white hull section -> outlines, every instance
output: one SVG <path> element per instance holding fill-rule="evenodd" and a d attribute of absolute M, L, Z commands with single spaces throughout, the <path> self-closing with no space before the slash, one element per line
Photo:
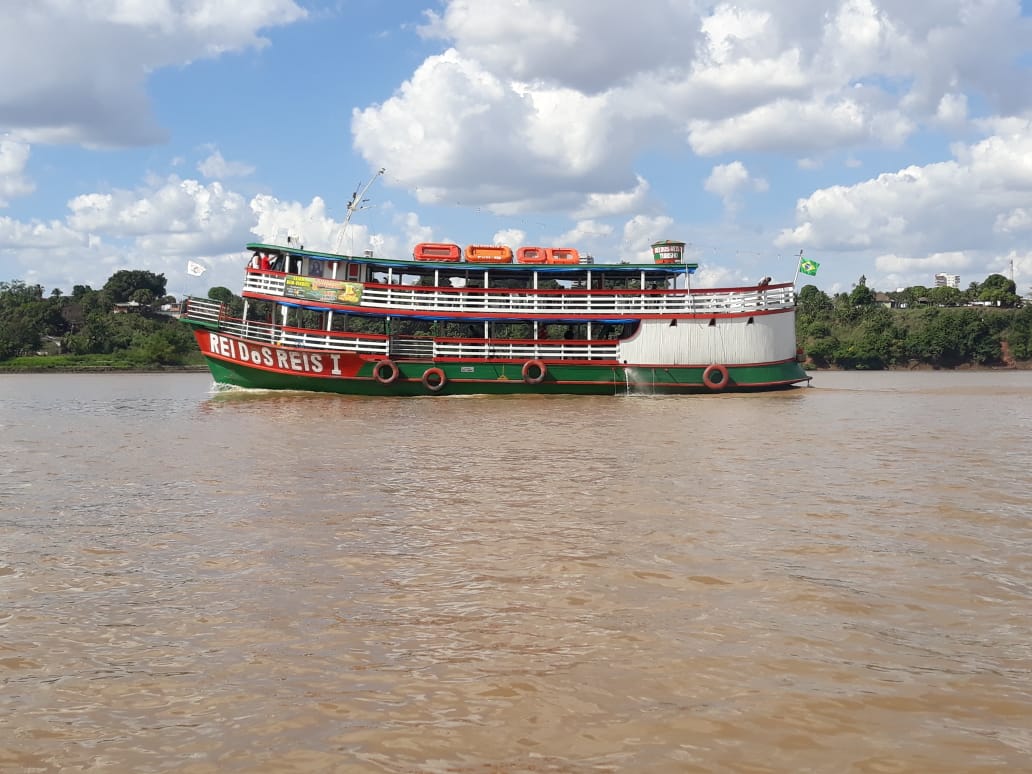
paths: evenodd
<path fill-rule="evenodd" d="M 709 364 L 750 364 L 776 362 L 796 358 L 795 325 L 794 312 L 729 318 L 678 319 L 674 326 L 669 319 L 647 319 L 642 321 L 636 335 L 619 343 L 618 360 L 630 364 L 657 364 L 686 365 Z"/>

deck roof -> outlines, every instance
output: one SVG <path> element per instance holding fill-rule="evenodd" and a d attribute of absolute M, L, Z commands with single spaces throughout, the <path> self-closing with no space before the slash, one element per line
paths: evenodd
<path fill-rule="evenodd" d="M 454 262 L 429 262 L 410 259 L 389 259 L 328 253 L 303 249 L 299 247 L 257 243 L 249 243 L 246 248 L 253 252 L 272 253 L 327 261 L 360 263 L 385 270 L 400 270 L 407 274 L 418 275 L 430 275 L 437 271 L 447 271 L 459 276 L 472 271 L 480 272 L 489 271 L 495 275 L 524 276 L 531 272 L 560 275 L 584 275 L 587 271 L 638 275 L 643 271 L 653 280 L 692 274 L 698 269 L 698 263 L 665 264 L 645 263 L 614 263 L 542 264 Z"/>

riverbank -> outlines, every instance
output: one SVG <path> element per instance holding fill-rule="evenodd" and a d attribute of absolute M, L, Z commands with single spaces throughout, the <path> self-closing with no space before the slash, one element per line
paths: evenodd
<path fill-rule="evenodd" d="M 15 367 L 9 368 L 0 363 L 0 375 L 11 374 L 43 374 L 47 373 L 64 374 L 113 373 L 202 373 L 210 370 L 205 366 L 155 366 L 126 368 L 113 366 L 79 366 L 50 368 L 46 367 Z"/>
<path fill-rule="evenodd" d="M 119 358 L 109 355 L 37 355 L 17 357 L 0 362 L 0 374 L 29 373 L 97 373 L 114 372 L 137 373 L 192 372 L 203 372 L 208 370 L 206 365 L 198 356 L 196 361 L 173 365 L 154 363 L 142 363 L 137 361 Z"/>

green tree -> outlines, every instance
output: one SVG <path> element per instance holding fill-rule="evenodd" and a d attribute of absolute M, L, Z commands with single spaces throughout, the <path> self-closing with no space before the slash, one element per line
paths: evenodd
<path fill-rule="evenodd" d="M 798 298 L 798 314 L 807 318 L 813 319 L 823 315 L 828 316 L 835 306 L 829 296 L 814 285 L 806 285 L 800 290 Z"/>
<path fill-rule="evenodd" d="M 6 359 L 16 355 L 32 352 L 40 348 L 44 337 L 60 326 L 60 318 L 54 319 L 50 303 L 43 298 L 43 288 L 38 285 L 28 285 L 20 280 L 11 282 L 0 282 L 0 359 Z"/>
<path fill-rule="evenodd" d="M 967 308 L 956 309 L 926 308 L 914 316 L 906 341 L 906 352 L 912 358 L 938 366 L 952 367 L 969 362 L 983 364 L 998 361 L 1001 355 L 998 333 L 999 322 L 995 320 L 991 323 L 979 310 Z"/>
<path fill-rule="evenodd" d="M 132 293 L 130 300 L 142 306 L 151 306 L 155 299 L 155 294 L 150 290 L 146 288 L 139 288 Z"/>
<path fill-rule="evenodd" d="M 160 297 L 166 295 L 166 285 L 167 281 L 163 274 L 155 274 L 149 271 L 139 270 L 120 270 L 111 276 L 103 287 L 103 292 L 112 303 L 123 303 L 129 301 L 137 290 L 149 290 L 152 298 Z"/>
<path fill-rule="evenodd" d="M 894 316 L 890 310 L 875 304 L 865 309 L 856 325 L 851 327 L 841 335 L 835 358 L 840 366 L 852 369 L 882 369 L 898 363 L 904 351 L 905 332 L 896 325 Z"/>
<path fill-rule="evenodd" d="M 952 307 L 961 305 L 963 301 L 963 294 L 959 289 L 945 286 L 932 288 L 928 292 L 928 297 L 931 303 L 937 306 L 941 306 Z"/>
<path fill-rule="evenodd" d="M 914 309 L 928 302 L 930 295 L 930 289 L 924 286 L 911 286 L 903 290 L 902 294 L 904 302 L 907 304 L 907 308 Z"/>
<path fill-rule="evenodd" d="M 1016 312 L 1010 321 L 1009 326 L 1003 333 L 1003 337 L 1007 342 L 1013 356 L 1019 360 L 1032 360 L 1032 306 L 1026 305 Z"/>
<path fill-rule="evenodd" d="M 874 305 L 876 301 L 874 292 L 864 284 L 858 284 L 852 291 L 849 296 L 849 302 L 854 307 L 864 307 Z"/>
<path fill-rule="evenodd" d="M 222 286 L 216 286 L 208 290 L 208 298 L 212 300 L 218 301 L 226 306 L 229 316 L 236 317 L 241 317 L 243 313 L 244 302 L 242 298 L 237 296 L 230 290 Z"/>
<path fill-rule="evenodd" d="M 992 274 L 981 284 L 978 296 L 979 301 L 989 302 L 996 306 L 1012 308 L 1020 305 L 1021 299 L 1016 293 L 1016 283 L 999 274 Z"/>

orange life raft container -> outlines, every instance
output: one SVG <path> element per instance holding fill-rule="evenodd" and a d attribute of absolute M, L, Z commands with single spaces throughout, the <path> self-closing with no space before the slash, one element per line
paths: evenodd
<path fill-rule="evenodd" d="M 493 263 L 498 264 L 507 263 L 511 263 L 513 259 L 513 252 L 510 247 L 503 245 L 468 245 L 465 252 L 466 261 L 474 263 Z"/>
<path fill-rule="evenodd" d="M 516 253 L 516 262 L 523 264 L 541 264 L 546 262 L 548 253 L 546 248 L 526 246 L 518 249 Z"/>
<path fill-rule="evenodd" d="M 459 246 L 454 244 L 436 243 L 421 243 L 416 245 L 413 251 L 413 258 L 418 261 L 437 262 L 458 262 L 461 257 L 461 250 Z"/>
<path fill-rule="evenodd" d="M 546 263 L 551 264 L 576 264 L 580 262 L 580 257 L 577 249 L 569 248 L 548 248 L 547 251 Z"/>

